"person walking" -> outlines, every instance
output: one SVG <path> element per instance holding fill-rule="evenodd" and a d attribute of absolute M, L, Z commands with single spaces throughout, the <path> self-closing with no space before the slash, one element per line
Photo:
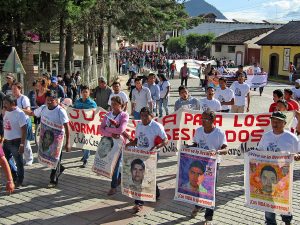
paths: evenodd
<path fill-rule="evenodd" d="M 187 83 L 190 73 L 190 71 L 188 67 L 187 66 L 187 62 L 184 62 L 184 66 L 182 67 L 181 67 L 180 71 L 179 76 L 181 79 L 181 84 L 182 86 L 184 82 L 186 84 L 184 84 L 187 88 Z"/>
<path fill-rule="evenodd" d="M 290 84 L 292 84 L 294 75 L 296 72 L 296 68 L 293 64 L 293 62 L 290 62 L 289 67 L 289 80 Z"/>
<path fill-rule="evenodd" d="M 147 80 L 148 81 L 143 84 L 144 87 L 149 88 L 151 95 L 152 100 L 152 104 L 153 114 L 154 112 L 157 117 L 158 115 L 158 107 L 160 99 L 160 89 L 159 85 L 155 83 L 156 79 L 156 75 L 154 73 L 150 73 L 148 76 Z"/>
<path fill-rule="evenodd" d="M 94 99 L 97 105 L 97 106 L 101 107 L 106 110 L 109 110 L 109 106 L 108 102 L 109 98 L 112 93 L 112 90 L 107 86 L 107 82 L 106 79 L 102 76 L 98 78 L 98 85 L 94 91 L 93 96 Z"/>
<path fill-rule="evenodd" d="M 294 160 L 299 162 L 300 158 L 300 151 L 299 144 L 297 136 L 285 129 L 286 121 L 286 115 L 281 112 L 277 111 L 278 112 L 273 112 L 271 117 L 271 122 L 272 130 L 268 131 L 264 133 L 257 147 L 257 150 L 262 151 L 283 152 L 287 151 L 294 155 Z M 265 212 L 265 225 L 276 225 L 276 214 L 269 212 Z M 291 215 L 281 215 L 282 221 L 286 224 L 291 224 L 293 216 Z"/>
<path fill-rule="evenodd" d="M 97 107 L 97 105 L 95 101 L 90 98 L 90 90 L 88 86 L 83 85 L 82 87 L 81 85 L 81 98 L 77 99 L 74 104 L 73 107 L 76 109 L 92 109 Z M 90 154 L 90 150 L 84 149 L 83 150 L 83 156 L 81 160 L 83 163 L 81 167 L 82 168 L 86 168 Z"/>
<path fill-rule="evenodd" d="M 158 83 L 160 90 L 160 94 L 159 111 L 159 117 L 162 117 L 163 113 L 163 107 L 167 116 L 169 113 L 168 107 L 170 92 L 171 85 L 164 74 L 159 74 L 159 83 Z"/>
<path fill-rule="evenodd" d="M 0 146 L 0 168 L 2 168 L 6 177 L 6 190 L 8 194 L 10 194 L 14 191 L 15 187 L 13 180 L 13 179 L 9 165 L 5 157 L 5 155 L 2 146 Z"/>
<path fill-rule="evenodd" d="M 127 94 L 125 92 L 121 91 L 121 86 L 120 82 L 117 81 L 113 82 L 112 86 L 113 92 L 110 96 L 108 102 L 108 104 L 110 107 L 111 110 L 111 98 L 115 96 L 119 96 L 120 97 L 122 101 L 122 105 L 123 105 L 122 107 L 123 111 L 127 111 L 128 105 L 129 100 Z"/>
<path fill-rule="evenodd" d="M 200 110 L 200 102 L 195 98 L 190 95 L 189 92 L 188 88 L 184 86 L 180 86 L 178 89 L 179 95 L 180 96 L 178 100 L 176 100 L 174 107 L 174 111 L 176 111 L 180 109 L 180 108 L 192 110 Z"/>
<path fill-rule="evenodd" d="M 213 87 L 207 87 L 206 94 L 206 98 L 201 99 L 200 102 L 200 108 L 202 111 L 203 112 L 209 109 L 212 111 L 217 112 L 221 111 L 221 104 L 219 100 L 214 97 L 215 93 L 215 92 Z"/>
<path fill-rule="evenodd" d="M 122 110 L 122 104 L 123 106 L 122 99 L 118 96 L 113 96 L 111 99 L 111 111 L 107 113 L 102 122 L 100 128 L 101 133 L 103 137 L 107 137 L 117 139 L 121 138 L 120 137 L 126 129 L 129 118 L 129 117 L 128 113 Z M 111 188 L 107 194 L 109 195 L 113 195 L 117 192 L 117 187 L 120 183 L 121 173 L 120 168 L 122 161 L 122 153 L 121 153 L 117 161 L 113 174 L 111 182 Z"/>
<path fill-rule="evenodd" d="M 15 78 L 13 74 L 11 73 L 7 73 L 6 78 L 7 83 L 5 83 L 2 87 L 2 92 L 6 95 L 12 94 L 12 85 L 15 81 Z"/>
<path fill-rule="evenodd" d="M 247 105 L 246 112 L 249 112 L 250 100 L 250 89 L 249 85 L 244 82 L 245 81 L 245 77 L 244 73 L 239 73 L 238 76 L 238 81 L 234 81 L 230 87 L 233 91 L 235 96 L 234 103 L 234 105 L 232 105 L 231 110 L 232 113 L 243 113 L 245 112 L 246 100 L 247 97 Z"/>
<path fill-rule="evenodd" d="M 177 71 L 176 63 L 174 59 L 170 65 L 170 79 L 174 79 L 175 71 Z"/>
<path fill-rule="evenodd" d="M 229 88 L 227 88 L 227 82 L 226 78 L 221 77 L 219 80 L 219 87 L 221 87 L 216 90 L 215 98 L 219 100 L 221 104 L 221 112 L 228 113 L 230 112 L 232 104 L 233 106 L 234 104 L 234 92 Z"/>

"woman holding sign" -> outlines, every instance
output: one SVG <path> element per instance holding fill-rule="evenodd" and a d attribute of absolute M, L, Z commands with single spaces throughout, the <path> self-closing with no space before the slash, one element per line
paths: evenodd
<path fill-rule="evenodd" d="M 122 109 L 123 103 L 122 105 L 122 100 L 119 96 L 115 96 L 111 98 L 111 105 L 112 111 L 108 112 L 104 118 L 101 124 L 100 130 L 102 135 L 104 139 L 110 138 L 119 139 L 123 132 L 125 132 L 127 125 L 129 117 L 128 113 L 123 111 Z M 120 175 L 120 166 L 122 158 L 122 154 L 121 153 L 117 161 L 113 174 L 111 184 L 111 188 L 108 193 L 108 195 L 113 195 L 116 193 L 117 189 L 116 189 L 120 182 L 119 183 Z M 106 141 L 100 141 L 103 143 Z"/>

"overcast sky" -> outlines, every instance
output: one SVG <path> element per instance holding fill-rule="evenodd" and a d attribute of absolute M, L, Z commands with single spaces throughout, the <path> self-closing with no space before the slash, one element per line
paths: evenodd
<path fill-rule="evenodd" d="M 259 20 L 268 19 L 277 20 L 281 21 L 300 20 L 300 0 L 272 0 L 274 1 L 268 0 L 205 0 L 209 3 L 213 5 L 218 9 L 228 18 L 240 18 L 250 20 Z"/>

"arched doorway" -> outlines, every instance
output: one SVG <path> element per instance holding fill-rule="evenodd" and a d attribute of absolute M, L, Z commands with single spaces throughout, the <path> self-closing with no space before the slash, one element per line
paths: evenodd
<path fill-rule="evenodd" d="M 279 61 L 279 55 L 275 53 L 274 53 L 270 55 L 269 62 L 269 75 L 272 76 L 276 76 L 278 75 Z"/>
<path fill-rule="evenodd" d="M 300 53 L 299 53 L 295 55 L 294 58 L 294 64 L 297 70 L 297 73 L 300 73 Z"/>

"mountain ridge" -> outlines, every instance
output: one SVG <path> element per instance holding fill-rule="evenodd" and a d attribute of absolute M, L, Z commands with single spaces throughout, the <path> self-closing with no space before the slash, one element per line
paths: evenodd
<path fill-rule="evenodd" d="M 192 0 L 185 2 L 184 5 L 189 15 L 193 17 L 198 16 L 202 14 L 213 13 L 217 16 L 217 19 L 228 19 L 222 14 L 223 13 L 214 6 L 204 0 Z"/>

